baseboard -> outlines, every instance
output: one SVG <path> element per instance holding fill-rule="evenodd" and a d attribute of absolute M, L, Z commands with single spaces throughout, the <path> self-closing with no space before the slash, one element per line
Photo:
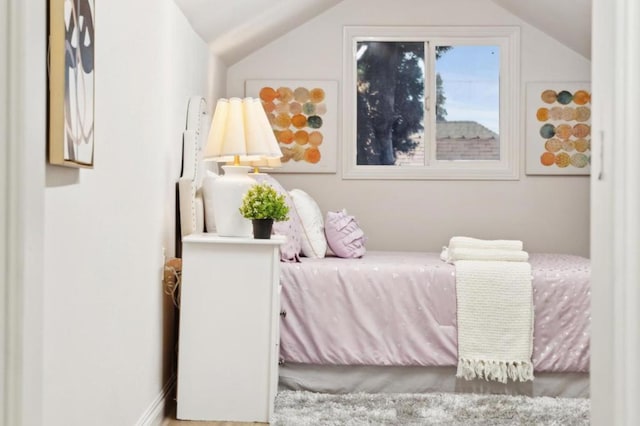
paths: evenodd
<path fill-rule="evenodd" d="M 174 373 L 169 379 L 159 394 L 141 416 L 134 426 L 161 426 L 164 420 L 165 414 L 165 408 L 167 404 L 167 398 L 171 395 L 176 383 L 176 377 Z"/>

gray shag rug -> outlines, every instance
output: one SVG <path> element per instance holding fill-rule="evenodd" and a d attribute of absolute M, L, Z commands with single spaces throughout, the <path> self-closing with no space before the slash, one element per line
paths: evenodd
<path fill-rule="evenodd" d="M 590 400 L 582 398 L 558 398 L 497 395 L 434 393 L 422 394 L 325 394 L 302 391 L 280 391 L 276 397 L 274 423 L 278 426 L 299 426 L 312 425 L 316 426 L 397 425 L 407 426 L 416 425 L 545 425 L 589 425 L 590 413 Z"/>

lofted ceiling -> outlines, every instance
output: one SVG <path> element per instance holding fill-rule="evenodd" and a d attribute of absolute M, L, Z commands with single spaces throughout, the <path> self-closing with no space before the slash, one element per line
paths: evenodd
<path fill-rule="evenodd" d="M 343 0 L 234 0 L 230 1 L 212 0 L 174 0 L 183 12 L 195 30 L 210 46 L 212 50 L 228 65 L 232 65 L 249 54 L 337 4 Z M 585 57 L 590 59 L 591 31 L 591 0 L 491 0 L 496 4 L 554 38 Z"/>
<path fill-rule="evenodd" d="M 592 4 L 591 0 L 492 0 L 492 1 L 570 48 L 586 58 L 591 58 L 591 14 Z"/>
<path fill-rule="evenodd" d="M 230 1 L 212 0 L 174 0 L 181 9 L 195 30 L 205 41 L 209 43 L 212 50 L 228 65 L 232 65 L 252 52 L 274 40 L 326 10 L 343 0 L 234 0 Z"/>

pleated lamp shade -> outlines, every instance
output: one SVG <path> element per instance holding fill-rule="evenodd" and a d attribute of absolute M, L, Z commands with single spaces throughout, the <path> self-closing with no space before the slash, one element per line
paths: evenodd
<path fill-rule="evenodd" d="M 224 162 L 234 161 L 239 162 L 273 160 L 281 158 L 282 153 L 265 112 L 259 99 L 247 98 L 242 100 L 238 98 L 218 100 L 212 121 L 207 144 L 203 156 L 205 160 Z"/>

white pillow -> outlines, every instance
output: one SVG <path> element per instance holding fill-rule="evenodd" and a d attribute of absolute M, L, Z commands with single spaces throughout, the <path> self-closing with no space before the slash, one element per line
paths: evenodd
<path fill-rule="evenodd" d="M 201 188 L 204 207 L 204 220 L 206 232 L 211 233 L 216 233 L 216 227 L 214 213 L 214 201 L 213 188 L 215 180 L 218 178 L 218 175 L 210 171 L 207 171 L 202 183 L 202 188 Z"/>
<path fill-rule="evenodd" d="M 302 227 L 301 249 L 304 256 L 311 258 L 324 258 L 327 251 L 327 242 L 325 237 L 323 217 L 322 213 L 318 205 L 312 197 L 305 192 L 299 189 L 292 189 L 289 193 L 293 201 L 301 221 Z"/>

